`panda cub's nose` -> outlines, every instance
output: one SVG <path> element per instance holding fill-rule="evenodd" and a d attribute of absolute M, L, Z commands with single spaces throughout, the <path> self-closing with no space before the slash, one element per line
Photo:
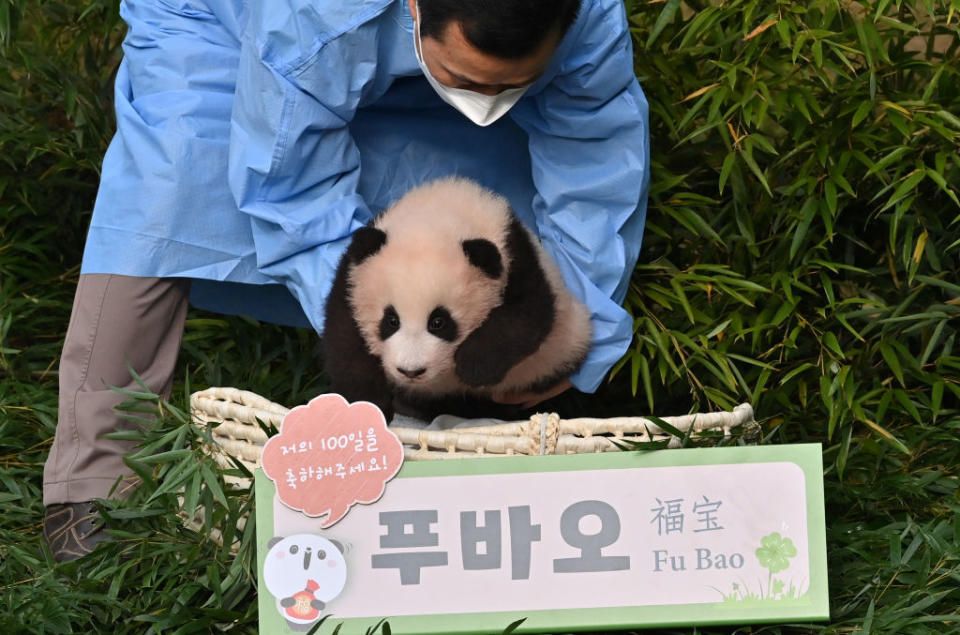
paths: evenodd
<path fill-rule="evenodd" d="M 423 367 L 414 369 L 406 369 L 401 367 L 397 367 L 397 371 L 406 377 L 412 379 L 416 378 L 424 374 L 427 368 Z"/>

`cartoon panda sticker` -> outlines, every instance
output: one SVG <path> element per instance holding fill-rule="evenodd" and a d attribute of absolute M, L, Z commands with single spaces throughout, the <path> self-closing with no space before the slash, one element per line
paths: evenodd
<path fill-rule="evenodd" d="M 342 547 L 338 542 L 312 534 L 296 534 L 288 537 L 276 537 L 270 540 L 263 573 L 267 590 L 276 598 L 278 611 L 294 631 L 305 631 L 322 616 L 326 605 L 341 593 L 346 583 L 347 566 Z"/>

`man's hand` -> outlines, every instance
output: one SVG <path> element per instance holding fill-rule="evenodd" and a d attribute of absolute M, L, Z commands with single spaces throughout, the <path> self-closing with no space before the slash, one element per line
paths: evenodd
<path fill-rule="evenodd" d="M 513 393 L 497 394 L 493 396 L 493 400 L 499 403 L 511 405 L 518 405 L 525 409 L 531 408 L 543 401 L 547 400 L 560 394 L 572 387 L 572 383 L 568 379 L 551 388 L 546 391 L 538 393 L 532 392 L 517 392 Z"/>

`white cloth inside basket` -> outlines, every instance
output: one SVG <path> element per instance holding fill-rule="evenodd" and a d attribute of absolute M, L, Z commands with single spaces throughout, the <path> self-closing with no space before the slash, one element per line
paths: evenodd
<path fill-rule="evenodd" d="M 389 424 L 393 426 L 413 429 L 430 430 L 441 430 L 461 429 L 502 424 L 507 422 L 502 420 L 490 418 L 473 418 L 469 419 L 450 415 L 439 415 L 429 422 L 419 419 L 403 415 L 396 415 Z"/>

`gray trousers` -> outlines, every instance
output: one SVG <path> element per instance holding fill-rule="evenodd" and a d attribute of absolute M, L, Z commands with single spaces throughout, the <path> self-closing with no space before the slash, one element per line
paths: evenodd
<path fill-rule="evenodd" d="M 113 386 L 142 390 L 132 378 L 128 367 L 132 367 L 151 390 L 167 398 L 171 389 L 173 375 L 184 329 L 190 284 L 188 279 L 143 278 L 103 274 L 80 275 L 59 369 L 59 400 L 58 421 L 54 441 L 44 468 L 43 496 L 45 505 L 87 501 L 119 494 L 133 482 L 131 470 L 123 463 L 123 455 L 133 449 L 130 442 L 103 439 L 102 435 L 134 426 L 113 409 L 126 398 L 109 388 Z"/>

